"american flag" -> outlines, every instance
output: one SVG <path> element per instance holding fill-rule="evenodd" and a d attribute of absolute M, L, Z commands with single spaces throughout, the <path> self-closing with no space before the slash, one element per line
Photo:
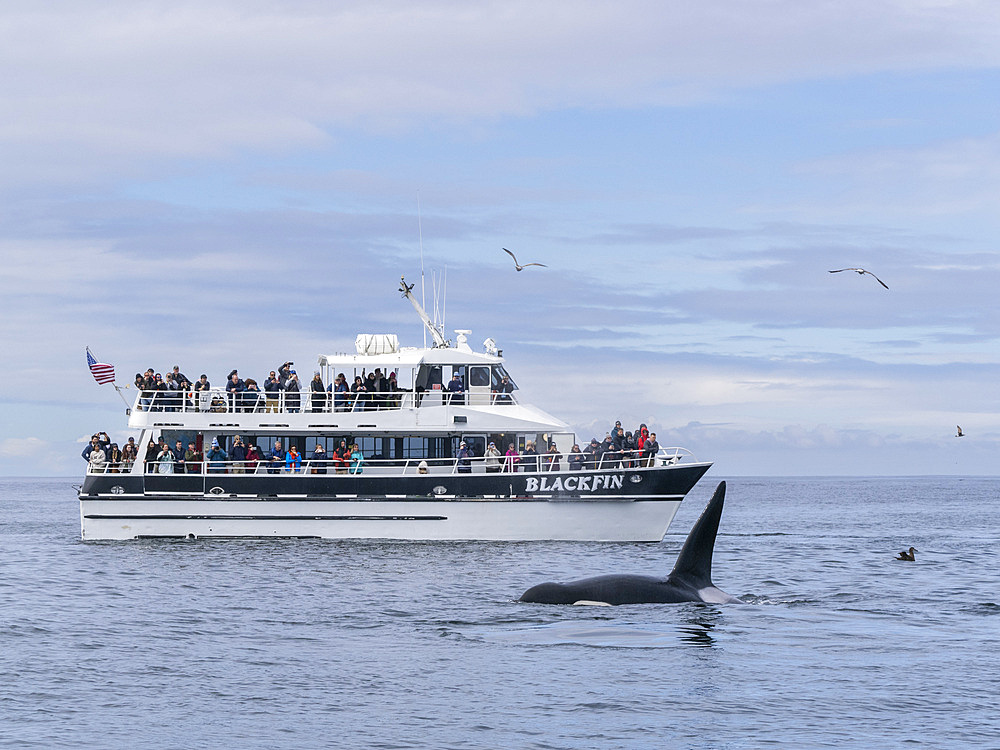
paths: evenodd
<path fill-rule="evenodd" d="M 96 360 L 91 353 L 88 348 L 86 353 L 89 367 L 91 372 L 98 384 L 114 383 L 115 379 L 115 374 L 113 365 L 101 363 Z"/>

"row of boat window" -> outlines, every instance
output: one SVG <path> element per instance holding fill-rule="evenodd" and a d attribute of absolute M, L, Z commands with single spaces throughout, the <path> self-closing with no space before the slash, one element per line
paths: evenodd
<path fill-rule="evenodd" d="M 357 444 L 366 458 L 380 460 L 411 460 L 415 459 L 454 458 L 458 453 L 460 442 L 465 441 L 474 456 L 483 457 L 488 443 L 494 441 L 505 449 L 509 443 L 514 443 L 520 453 L 528 441 L 535 442 L 540 445 L 548 445 L 549 435 L 521 434 L 516 436 L 498 435 L 456 435 L 436 437 L 408 436 L 358 436 L 354 435 L 304 436 L 249 435 L 245 433 L 235 433 L 230 435 L 215 435 L 220 445 L 227 453 L 231 450 L 236 434 L 241 434 L 244 446 L 256 445 L 264 455 L 269 454 L 277 440 L 281 441 L 282 447 L 287 451 L 293 444 L 303 457 L 308 458 L 314 451 L 318 443 L 329 456 L 344 440 L 347 446 Z M 204 441 L 198 433 L 176 430 L 163 430 L 162 435 L 167 445 L 173 446 L 179 439 L 184 447 L 194 441 L 200 450 L 208 450 L 210 441 Z"/>

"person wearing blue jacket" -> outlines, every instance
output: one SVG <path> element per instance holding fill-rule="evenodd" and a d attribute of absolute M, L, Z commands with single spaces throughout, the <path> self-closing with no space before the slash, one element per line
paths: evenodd
<path fill-rule="evenodd" d="M 272 449 L 269 455 L 270 463 L 268 470 L 268 474 L 277 474 L 285 464 L 286 454 L 282 447 L 281 440 L 276 440 Z"/>
<path fill-rule="evenodd" d="M 219 445 L 217 440 L 213 438 L 211 449 L 205 456 L 208 463 L 208 473 L 226 473 L 225 463 L 228 459 L 228 455 Z"/>

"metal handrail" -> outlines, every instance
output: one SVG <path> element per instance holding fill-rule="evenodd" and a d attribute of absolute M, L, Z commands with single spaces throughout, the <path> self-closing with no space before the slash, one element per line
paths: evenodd
<path fill-rule="evenodd" d="M 132 409 L 136 412 L 213 413 L 331 413 L 397 410 L 430 406 L 497 406 L 518 404 L 515 394 L 485 393 L 454 393 L 444 390 L 419 391 L 413 390 L 332 393 L 328 391 L 314 392 L 307 389 L 297 392 L 279 391 L 273 394 L 262 391 L 231 392 L 223 388 L 213 387 L 204 391 L 137 391 Z"/>
<path fill-rule="evenodd" d="M 212 460 L 203 455 L 195 464 L 198 471 L 187 471 L 191 467 L 183 461 L 170 463 L 171 473 L 194 475 L 221 474 L 310 474 L 315 469 L 330 474 L 362 474 L 369 470 L 374 473 L 394 475 L 411 475 L 420 473 L 421 464 L 426 466 L 429 474 L 449 474 L 464 473 L 459 470 L 461 458 L 430 458 L 386 459 L 364 458 L 359 471 L 352 471 L 351 463 L 332 458 L 318 459 L 301 457 L 301 467 L 288 472 L 285 460 L 278 462 L 266 457 L 254 461 Z M 673 464 L 689 459 L 694 460 L 693 454 L 683 447 L 660 448 L 652 463 L 641 465 L 643 458 L 638 456 L 622 459 L 601 460 L 595 468 L 585 459 L 580 469 L 571 469 L 568 460 L 569 453 L 559 453 L 559 470 L 549 469 L 551 454 L 540 454 L 530 457 L 537 460 L 535 468 L 529 472 L 524 471 L 522 462 L 516 463 L 511 472 L 506 455 L 499 456 L 500 473 L 569 473 L 606 471 L 616 469 L 640 469 Z M 108 462 L 99 468 L 88 465 L 87 474 L 124 473 L 131 470 L 123 468 L 125 463 L 115 464 Z M 470 469 L 473 473 L 485 473 L 486 459 L 485 455 L 468 458 Z M 156 460 L 136 459 L 146 475 L 157 474 L 160 463 Z"/>

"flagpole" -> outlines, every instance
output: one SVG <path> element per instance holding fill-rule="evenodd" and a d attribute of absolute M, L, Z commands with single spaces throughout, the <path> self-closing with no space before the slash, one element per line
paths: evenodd
<path fill-rule="evenodd" d="M 122 393 L 122 388 L 113 382 L 112 384 L 125 405 L 127 413 L 130 413 L 132 407 Z"/>
<path fill-rule="evenodd" d="M 129 413 L 131 412 L 131 406 L 127 400 L 122 393 L 122 388 L 118 386 L 115 380 L 112 380 L 111 383 L 122 400 L 126 408 L 126 412 Z M 93 357 L 92 353 L 88 346 L 86 346 L 86 351 L 89 357 Z"/>

